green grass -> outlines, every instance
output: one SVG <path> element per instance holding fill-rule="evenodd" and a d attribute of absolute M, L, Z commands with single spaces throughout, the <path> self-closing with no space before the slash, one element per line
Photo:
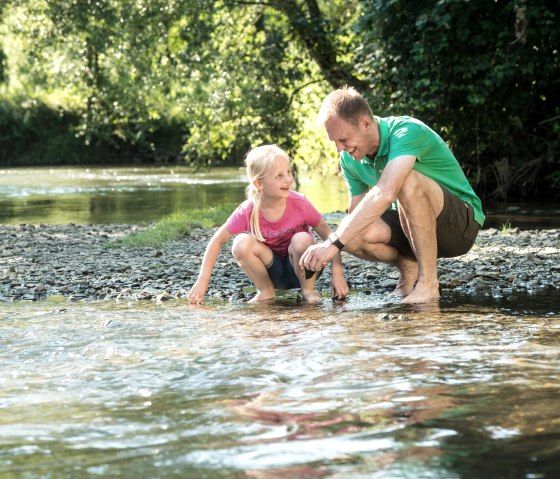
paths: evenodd
<path fill-rule="evenodd" d="M 110 244 L 110 247 L 160 247 L 170 241 L 176 240 L 183 236 L 187 235 L 190 231 L 196 228 L 210 228 L 224 223 L 234 209 L 236 205 L 223 205 L 220 206 L 197 210 L 179 211 L 168 216 L 164 217 L 147 230 L 132 234 L 125 237 Z"/>
<path fill-rule="evenodd" d="M 512 228 L 510 221 L 508 220 L 506 223 L 502 224 L 501 229 L 501 234 L 504 235 L 508 234 L 511 232 Z"/>

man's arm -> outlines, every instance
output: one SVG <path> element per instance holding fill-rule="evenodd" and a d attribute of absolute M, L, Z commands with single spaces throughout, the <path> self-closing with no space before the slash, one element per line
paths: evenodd
<path fill-rule="evenodd" d="M 346 244 L 357 235 L 379 218 L 395 199 L 406 179 L 413 169 L 416 159 L 413 155 L 403 155 L 388 162 L 377 185 L 361 198 L 357 195 L 351 199 L 352 212 L 341 221 L 335 233 L 342 244 Z M 300 265 L 312 270 L 318 270 L 326 265 L 326 263 L 338 253 L 338 247 L 329 240 L 309 247 L 300 259 Z"/>
<path fill-rule="evenodd" d="M 403 155 L 388 162 L 377 184 L 369 192 L 364 195 L 359 195 L 352 197 L 348 215 L 341 222 L 335 233 L 342 243 L 345 244 L 380 217 L 390 206 L 397 196 L 404 182 L 413 169 L 416 159 L 413 155 Z"/>
<path fill-rule="evenodd" d="M 351 196 L 349 201 L 348 214 L 351 214 L 359 203 L 366 195 L 366 192 L 355 196 Z"/>

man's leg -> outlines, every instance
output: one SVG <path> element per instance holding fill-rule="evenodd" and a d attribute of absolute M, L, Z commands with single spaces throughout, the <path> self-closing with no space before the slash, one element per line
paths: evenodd
<path fill-rule="evenodd" d="M 395 266 L 399 269 L 400 277 L 394 293 L 402 296 L 406 296 L 412 292 L 417 278 L 418 270 L 416 261 L 414 259 L 402 256 L 396 248 L 387 244 L 391 237 L 391 228 L 382 219 L 378 219 L 361 233 L 346 244 L 344 250 L 345 251 L 367 261 L 386 263 Z"/>
<path fill-rule="evenodd" d="M 444 206 L 444 198 L 442 189 L 437 182 L 416 171 L 412 171 L 405 181 L 397 197 L 399 205 L 399 214 L 403 230 L 409 241 L 416 258 L 418 266 L 418 275 L 416 285 L 410 294 L 402 300 L 406 303 L 425 302 L 439 298 L 439 286 L 437 278 L 437 251 L 436 221 Z"/>

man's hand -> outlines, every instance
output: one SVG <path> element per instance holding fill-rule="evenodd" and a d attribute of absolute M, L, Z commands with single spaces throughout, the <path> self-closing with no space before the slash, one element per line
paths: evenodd
<path fill-rule="evenodd" d="M 300 266 L 309 270 L 318 271 L 325 267 L 328 262 L 339 252 L 338 248 L 328 241 L 320 243 L 311 246 L 304 252 L 300 260 Z"/>

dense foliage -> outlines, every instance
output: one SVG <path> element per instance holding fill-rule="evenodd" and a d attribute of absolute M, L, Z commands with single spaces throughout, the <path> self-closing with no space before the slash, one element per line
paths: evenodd
<path fill-rule="evenodd" d="M 314 122 L 322 98 L 331 88 L 351 83 L 369 98 L 377 115 L 411 114 L 431 125 L 451 145 L 474 186 L 488 198 L 548 197 L 560 194 L 559 141 L 560 126 L 558 2 L 512 0 L 206 0 L 3 0 L 0 4 L 0 165 L 73 163 L 166 162 L 186 161 L 195 165 L 240 164 L 247 149 L 263 142 L 276 142 L 293 154 L 298 168 L 335 172 L 337 167 L 333 148 Z"/>
<path fill-rule="evenodd" d="M 517 196 L 544 195 L 560 188 L 558 154 L 560 147 L 560 53 L 559 6 L 558 2 L 513 0 L 441 0 L 437 2 L 422 0 L 384 1 L 368 0 L 363 3 L 364 13 L 358 25 L 365 34 L 358 67 L 370 83 L 369 95 L 382 110 L 408 113 L 423 119 L 448 140 L 479 191 L 505 198 L 512 193 Z"/>

